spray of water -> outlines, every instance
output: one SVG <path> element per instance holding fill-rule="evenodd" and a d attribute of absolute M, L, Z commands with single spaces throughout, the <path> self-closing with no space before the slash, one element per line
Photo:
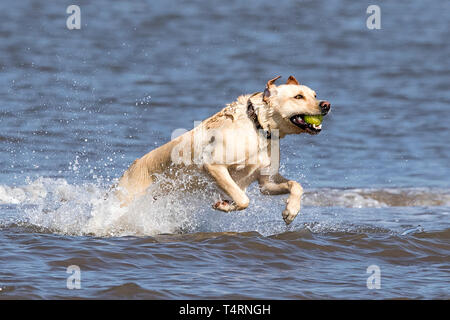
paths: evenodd
<path fill-rule="evenodd" d="M 347 212 L 346 217 L 339 216 L 339 207 L 356 208 L 379 208 L 396 206 L 427 205 L 450 205 L 450 195 L 448 190 L 396 189 L 352 189 L 348 190 L 324 189 L 310 191 L 304 195 L 302 212 L 292 225 L 286 226 L 281 218 L 281 213 L 284 207 L 286 196 L 263 196 L 256 187 L 249 189 L 250 206 L 246 210 L 227 213 L 211 209 L 212 204 L 221 197 L 214 183 L 203 176 L 185 175 L 170 180 L 160 177 L 159 182 L 151 185 L 146 194 L 127 207 L 120 207 L 120 203 L 109 190 L 110 184 L 97 182 L 70 184 L 64 179 L 38 178 L 19 187 L 0 185 L 0 205 L 14 206 L 11 216 L 0 215 L 0 225 L 11 222 L 55 233 L 73 235 L 116 236 L 149 236 L 168 233 L 215 232 L 240 232 L 255 231 L 263 235 L 269 235 L 302 228 L 306 228 L 312 232 L 354 230 L 362 225 L 353 225 L 347 221 L 356 221 L 357 217 L 350 217 Z M 202 188 L 191 188 L 194 183 Z"/>

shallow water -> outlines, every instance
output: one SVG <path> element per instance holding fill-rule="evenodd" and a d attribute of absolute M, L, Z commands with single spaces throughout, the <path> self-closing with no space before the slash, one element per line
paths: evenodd
<path fill-rule="evenodd" d="M 323 4 L 316 1 L 139 2 L 132 4 L 103 2 L 81 3 L 82 29 L 69 31 L 65 26 L 67 3 L 28 1 L 0 4 L 0 219 L 0 298 L 310 298 L 371 299 L 399 298 L 450 299 L 450 206 L 449 89 L 450 85 L 449 2 L 396 1 L 382 4 L 382 30 L 366 29 L 366 2 L 330 1 Z M 103 200 L 108 189 L 133 160 L 169 140 L 175 128 L 192 128 L 195 121 L 208 117 L 241 94 L 262 90 L 266 81 L 279 73 L 285 79 L 291 74 L 332 103 L 332 113 L 324 119 L 324 129 L 319 135 L 287 137 L 281 143 L 282 174 L 301 182 L 305 190 L 301 214 L 287 228 L 281 218 L 285 196 L 262 196 L 254 185 L 250 189 L 251 206 L 242 212 L 224 213 L 210 209 L 216 192 L 213 185 L 194 193 L 174 192 L 154 200 L 151 193 L 127 209 L 120 209 L 113 198 Z M 81 290 L 67 289 L 67 266 L 78 265 L 81 271 Z M 377 265 L 381 273 L 381 289 L 367 289 L 368 266 Z M 185 186 L 189 179 L 181 176 L 178 183 Z"/>

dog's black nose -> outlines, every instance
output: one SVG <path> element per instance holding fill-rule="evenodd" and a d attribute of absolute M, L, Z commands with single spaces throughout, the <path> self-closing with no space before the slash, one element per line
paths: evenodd
<path fill-rule="evenodd" d="M 327 115 L 330 110 L 331 106 L 330 102 L 326 101 L 320 101 L 319 106 L 321 110 L 322 114 L 323 115 Z"/>

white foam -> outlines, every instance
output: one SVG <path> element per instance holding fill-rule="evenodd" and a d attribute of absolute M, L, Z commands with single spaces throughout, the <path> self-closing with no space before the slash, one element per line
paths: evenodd
<path fill-rule="evenodd" d="M 117 236 L 134 235 L 154 235 L 164 233 L 175 233 L 195 228 L 195 215 L 204 211 L 204 200 L 207 190 L 200 190 L 193 194 L 182 194 L 183 190 L 179 192 L 170 192 L 163 196 L 158 196 L 157 201 L 153 197 L 159 185 L 152 185 L 149 189 L 146 196 L 142 197 L 127 207 L 121 208 L 119 202 L 112 193 L 105 197 L 108 192 L 109 186 L 102 186 L 94 183 L 70 184 L 64 179 L 39 178 L 24 186 L 16 187 L 0 186 L 0 204 L 17 204 L 20 215 L 16 221 L 23 221 L 30 225 L 46 229 L 52 232 L 75 235 Z M 212 203 L 208 203 L 208 208 Z"/>
<path fill-rule="evenodd" d="M 189 191 L 185 188 L 190 182 L 178 179 L 176 189 L 161 195 L 159 184 L 152 185 L 146 195 L 125 208 L 121 208 L 117 199 L 111 194 L 105 199 L 109 186 L 99 182 L 95 183 L 70 184 L 64 179 L 53 179 L 41 177 L 22 186 L 16 187 L 0 185 L 0 204 L 16 205 L 18 216 L 13 218 L 29 225 L 45 229 L 51 232 L 74 235 L 116 236 L 135 235 L 149 236 L 165 233 L 192 232 L 215 232 L 232 231 L 236 232 L 255 231 L 265 235 L 274 234 L 288 230 L 281 218 L 285 196 L 265 196 L 260 194 L 257 187 L 249 189 L 250 206 L 246 210 L 229 213 L 220 212 L 211 209 L 211 205 L 219 198 L 215 184 L 205 181 L 205 187 L 195 191 Z M 325 224 L 339 227 L 340 219 L 327 215 L 328 209 L 315 209 L 311 207 L 325 207 L 376 208 L 403 205 L 450 205 L 450 193 L 445 190 L 417 189 L 351 189 L 347 190 L 337 189 L 319 189 L 307 192 L 304 197 L 301 218 L 297 218 L 293 225 L 298 227 L 306 213 L 309 221 L 319 221 L 314 226 L 315 230 Z M 4 224 L 6 220 L 0 217 L 0 223 Z"/>

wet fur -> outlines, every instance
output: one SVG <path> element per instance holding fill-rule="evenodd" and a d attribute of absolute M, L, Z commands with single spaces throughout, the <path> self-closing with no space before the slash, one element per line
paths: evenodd
<path fill-rule="evenodd" d="M 240 96 L 234 101 L 190 131 L 155 149 L 133 162 L 120 179 L 115 189 L 123 207 L 144 194 L 146 190 L 155 180 L 157 175 L 175 171 L 188 174 L 192 169 L 207 173 L 230 199 L 229 201 L 217 201 L 213 206 L 216 210 L 229 211 L 245 209 L 249 204 L 249 199 L 244 191 L 253 181 L 258 181 L 263 194 L 279 194 L 290 193 L 286 207 L 282 215 L 286 223 L 291 223 L 299 211 L 302 192 L 302 188 L 298 182 L 284 178 L 277 172 L 268 175 L 262 170 L 271 166 L 272 142 L 255 129 L 255 123 L 248 117 L 247 110 L 249 99 L 257 112 L 257 118 L 263 129 L 269 132 L 276 130 L 281 138 L 288 134 L 297 134 L 305 132 L 289 120 L 293 114 L 320 114 L 319 102 L 310 88 L 301 85 L 291 76 L 286 84 L 277 87 L 274 83 L 277 78 L 268 81 L 265 91 Z M 223 156 L 225 150 L 223 145 L 233 145 L 241 156 L 224 163 Z M 183 155 L 185 159 L 191 159 L 186 163 L 173 163 L 173 153 Z M 200 162 L 194 158 L 195 150 L 209 150 L 200 152 Z M 300 92 L 304 97 L 303 102 L 292 98 Z M 214 140 L 219 132 L 223 143 Z M 264 149 L 266 153 L 260 153 Z"/>

